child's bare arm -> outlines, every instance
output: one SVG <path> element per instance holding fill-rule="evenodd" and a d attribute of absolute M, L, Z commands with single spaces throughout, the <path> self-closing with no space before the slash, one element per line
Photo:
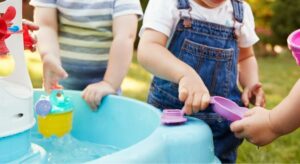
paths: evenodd
<path fill-rule="evenodd" d="M 268 144 L 280 136 L 291 132 L 300 127 L 300 118 L 299 120 L 300 112 L 300 103 L 299 99 L 300 95 L 300 81 L 299 79 L 287 97 L 279 104 L 272 110 L 268 110 L 258 107 L 253 108 L 245 114 L 245 118 L 239 121 L 237 121 L 231 124 L 231 129 L 237 137 L 241 138 L 245 138 L 252 143 L 260 146 Z"/>
<path fill-rule="evenodd" d="M 245 106 L 248 106 L 250 101 L 255 105 L 258 106 L 265 106 L 265 97 L 261 85 L 259 81 L 258 66 L 256 59 L 254 55 L 254 52 L 252 47 L 247 47 L 249 48 L 240 48 L 239 65 L 239 81 L 243 89 L 242 99 L 244 103 Z"/>
<path fill-rule="evenodd" d="M 119 89 L 122 82 L 128 71 L 129 67 L 132 57 L 133 51 L 133 47 L 136 36 L 138 20 L 137 15 L 133 14 L 131 15 L 127 15 L 121 16 L 114 18 L 113 23 L 113 41 L 110 50 L 108 65 L 104 78 L 102 82 L 95 83 L 88 86 L 84 89 L 83 93 L 83 97 L 88 103 L 92 109 L 96 109 L 98 107 L 102 97 L 108 94 L 115 93 Z"/>
<path fill-rule="evenodd" d="M 134 42 L 136 37 L 138 20 L 137 15 L 124 15 L 126 16 L 121 16 L 114 19 L 113 24 L 113 39 L 114 37 L 110 51 L 109 60 L 107 70 L 103 79 L 111 83 L 115 89 L 118 89 L 127 73 L 132 58 Z"/>
<path fill-rule="evenodd" d="M 138 60 L 144 67 L 157 76 L 162 78 L 173 82 L 179 84 L 179 99 L 185 103 L 183 110 L 188 114 L 197 113 L 200 109 L 204 109 L 208 106 L 210 97 L 208 91 L 199 75 L 187 64 L 176 58 L 166 47 L 168 37 L 161 33 L 150 29 L 146 29 L 143 33 L 140 42 L 138 50 Z"/>
<path fill-rule="evenodd" d="M 179 81 L 183 76 L 189 72 L 194 72 L 194 70 L 186 64 L 179 60 L 173 55 L 171 53 L 166 47 L 167 41 L 168 41 L 168 37 L 161 33 L 150 29 L 146 29 L 141 37 L 138 49 L 138 60 L 144 67 L 157 76 L 166 79 L 175 83 L 179 83 Z"/>
<path fill-rule="evenodd" d="M 67 73 L 65 72 L 61 66 L 60 60 L 59 57 L 59 47 L 57 33 L 57 13 L 56 9 L 52 8 L 50 8 L 36 7 L 34 11 L 34 19 L 35 23 L 40 27 L 39 31 L 37 32 L 38 48 L 40 54 L 43 62 L 43 71 L 44 85 L 46 92 L 50 92 L 52 86 L 57 84 L 60 79 L 65 78 L 67 77 Z"/>
<path fill-rule="evenodd" d="M 58 23 L 57 16 L 57 12 L 55 8 L 36 7 L 34 10 L 34 21 L 40 28 L 38 32 L 37 31 L 38 43 L 38 49 L 42 56 L 43 58 L 45 54 L 49 54 L 54 55 L 59 58 L 59 47 L 57 33 Z"/>
<path fill-rule="evenodd" d="M 300 118 L 299 120 L 300 112 L 300 81 L 299 79 L 292 89 L 287 97 L 271 111 L 270 120 L 276 131 L 282 134 L 286 134 L 291 132 L 299 127 L 300 127 Z"/>

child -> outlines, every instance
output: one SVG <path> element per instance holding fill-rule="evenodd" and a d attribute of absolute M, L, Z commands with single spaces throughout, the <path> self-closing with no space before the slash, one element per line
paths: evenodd
<path fill-rule="evenodd" d="M 234 0 L 151 0 L 147 7 L 142 28 L 140 34 L 141 38 L 138 50 L 138 59 L 141 64 L 155 75 L 153 80 L 148 98 L 149 103 L 161 109 L 172 108 L 182 108 L 186 114 L 190 114 L 205 121 L 212 129 L 214 137 L 215 153 L 223 163 L 231 163 L 236 161 L 236 149 L 242 140 L 235 138 L 229 127 L 230 122 L 225 120 L 208 108 L 210 101 L 210 95 L 216 95 L 226 97 L 234 101 L 240 105 L 244 105 L 248 106 L 250 100 L 258 106 L 264 106 L 265 103 L 263 91 L 259 82 L 257 63 L 251 46 L 259 40 L 254 30 L 254 22 L 252 12 L 250 7 L 246 2 Z M 239 81 L 244 90 L 242 96 L 237 86 L 238 74 L 239 76 Z"/>
<path fill-rule="evenodd" d="M 257 107 L 247 112 L 244 119 L 235 122 L 231 124 L 231 129 L 235 134 L 239 138 L 246 138 L 250 142 L 259 146 L 262 146 L 270 143 L 277 138 L 285 134 L 290 133 L 300 127 L 300 118 L 299 120 L 300 112 L 300 103 L 299 99 L 300 95 L 300 81 L 299 79 L 287 97 L 279 104 L 272 110 L 268 110 L 261 108 Z"/>
<path fill-rule="evenodd" d="M 97 108 L 103 96 L 111 93 L 115 93 L 120 87 L 122 81 L 126 74 L 130 64 L 133 50 L 133 46 L 136 34 L 138 17 L 142 15 L 140 3 L 138 0 L 87 0 L 83 1 L 73 0 L 31 0 L 30 4 L 35 7 L 34 16 L 35 22 L 39 25 L 40 29 L 37 34 L 38 40 L 38 47 L 43 63 L 44 75 L 44 84 L 45 90 L 49 92 L 52 86 L 56 85 L 60 79 L 65 79 L 60 82 L 66 89 L 83 90 L 82 96 L 93 109 Z"/>

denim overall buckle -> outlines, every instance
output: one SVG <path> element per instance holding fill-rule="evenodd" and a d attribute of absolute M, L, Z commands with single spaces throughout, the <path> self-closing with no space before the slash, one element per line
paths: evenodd
<path fill-rule="evenodd" d="M 186 18 L 183 20 L 183 24 L 185 28 L 191 28 L 192 26 L 192 21 L 193 20 Z"/>

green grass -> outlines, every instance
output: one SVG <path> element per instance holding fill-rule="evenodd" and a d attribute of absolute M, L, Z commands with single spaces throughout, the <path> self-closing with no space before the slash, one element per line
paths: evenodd
<path fill-rule="evenodd" d="M 289 53 L 285 53 L 275 57 L 264 57 L 258 58 L 259 65 L 260 69 L 260 77 L 264 88 L 266 93 L 267 101 L 267 108 L 272 108 L 284 98 L 297 80 L 300 78 L 300 68 L 296 66 L 295 62 Z M 257 147 L 245 141 L 239 149 L 238 154 L 238 163 L 286 163 L 295 163 L 300 161 L 300 132 L 299 130 L 291 134 L 280 138 L 271 144 L 267 146 L 257 149 Z M 122 86 L 123 91 L 126 96 L 145 101 L 148 93 L 149 85 L 151 79 L 151 75 L 146 71 L 137 63 L 136 59 L 135 57 L 131 65 L 130 70 Z"/>

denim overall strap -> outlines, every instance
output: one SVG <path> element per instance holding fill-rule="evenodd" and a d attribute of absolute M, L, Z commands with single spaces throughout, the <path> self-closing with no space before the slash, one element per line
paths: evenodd
<path fill-rule="evenodd" d="M 239 22 L 240 23 L 244 22 L 243 21 L 244 14 L 243 5 L 243 1 L 241 0 L 231 0 L 233 8 L 233 13 L 235 20 Z"/>
<path fill-rule="evenodd" d="M 178 4 L 177 7 L 179 10 L 182 9 L 190 9 L 190 5 L 188 0 L 178 0 Z"/>

